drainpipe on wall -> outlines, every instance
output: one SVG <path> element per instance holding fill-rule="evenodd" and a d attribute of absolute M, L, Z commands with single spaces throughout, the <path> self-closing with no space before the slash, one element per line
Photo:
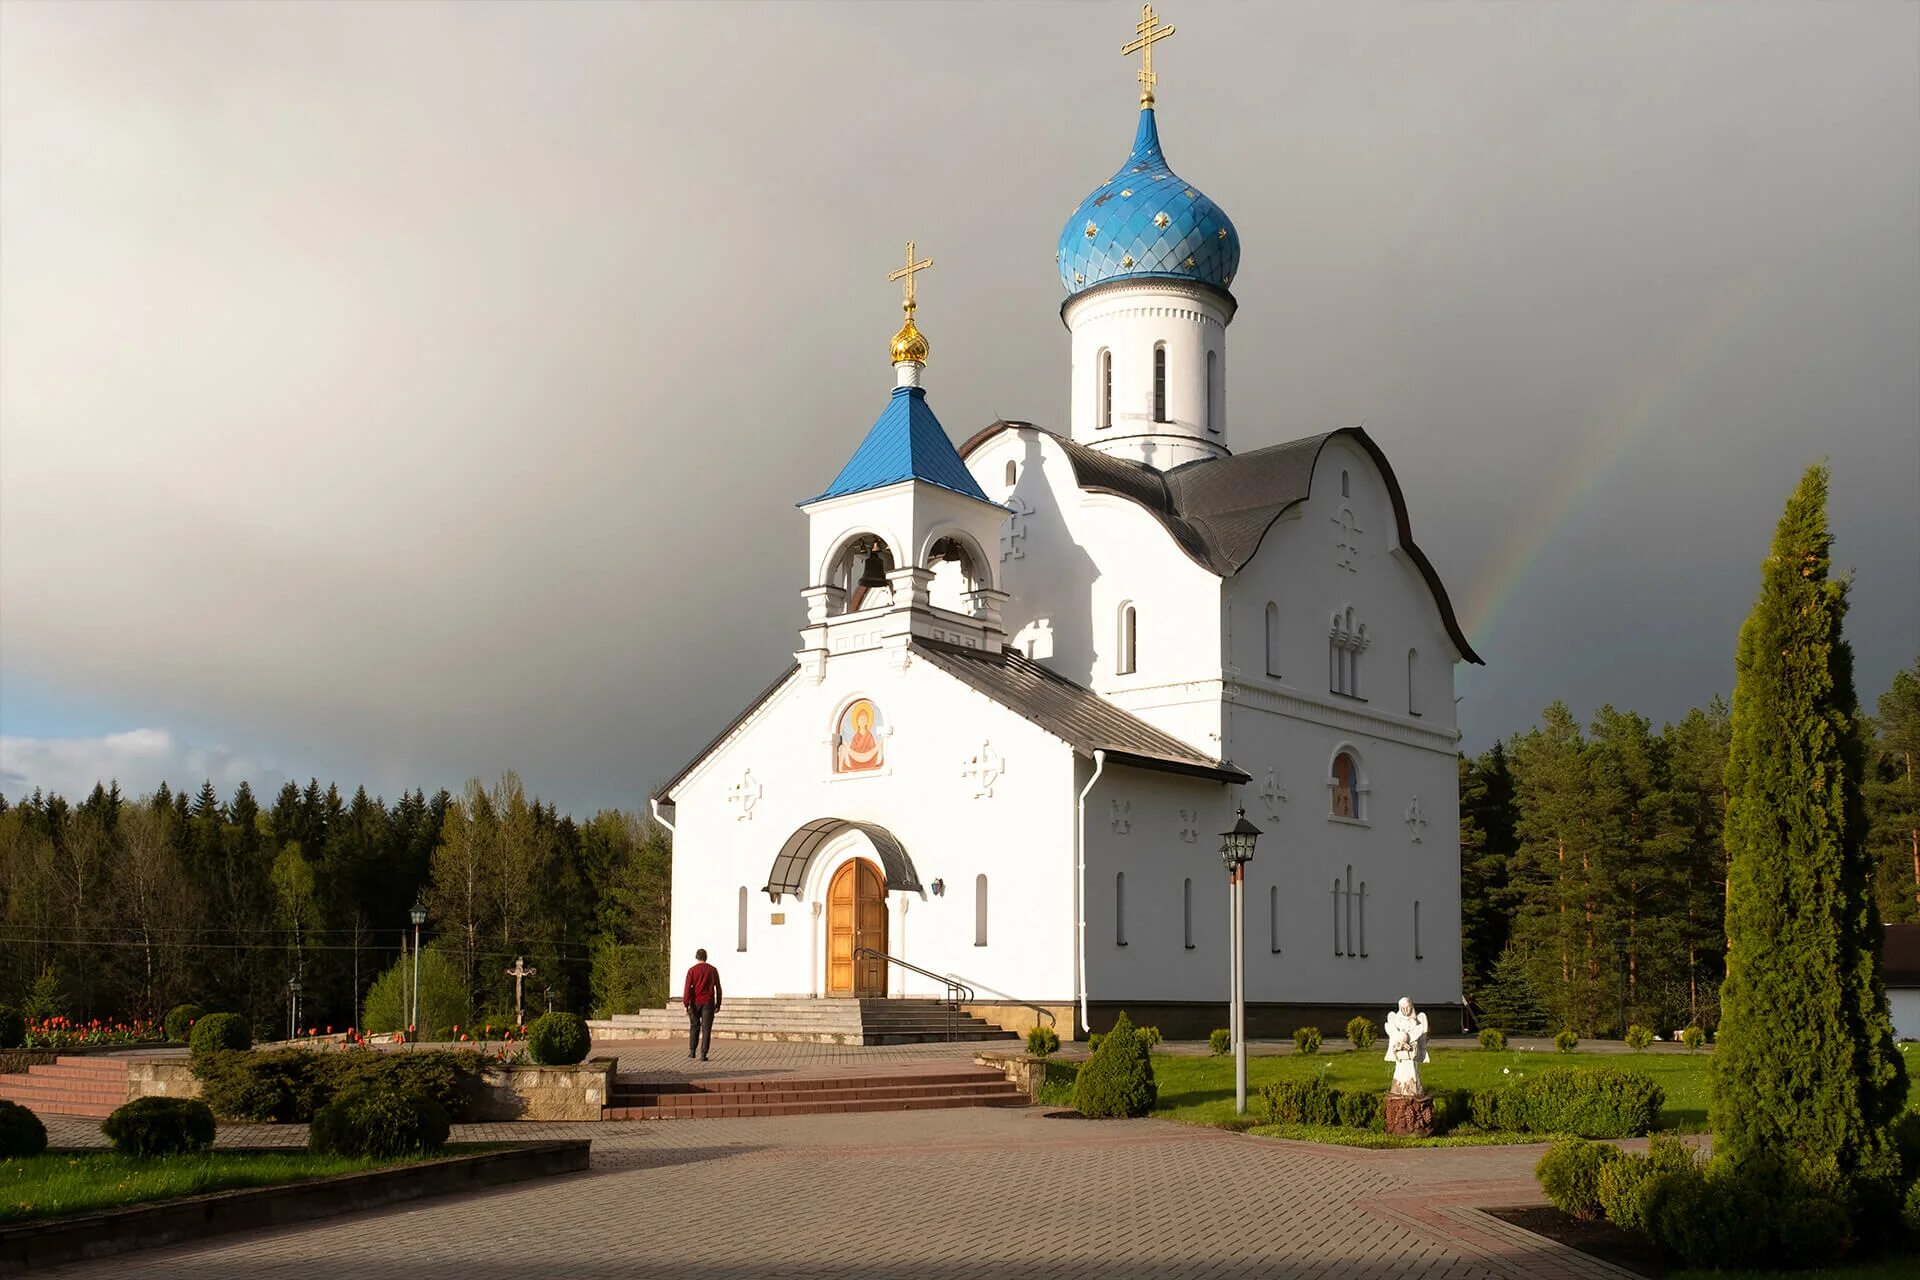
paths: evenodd
<path fill-rule="evenodd" d="M 1092 756 L 1095 766 L 1094 772 L 1085 788 L 1079 794 L 1077 820 L 1078 885 L 1077 890 L 1078 922 L 1078 948 L 1076 982 L 1082 1033 L 1090 1031 L 1086 969 L 1086 918 L 1085 895 L 1086 862 L 1085 847 L 1085 801 L 1104 770 L 1105 750 L 1096 749 Z"/>
<path fill-rule="evenodd" d="M 669 832 L 670 836 L 678 834 L 674 825 L 666 820 L 662 814 L 661 806 L 657 797 L 648 797 L 652 816 L 655 821 Z"/>

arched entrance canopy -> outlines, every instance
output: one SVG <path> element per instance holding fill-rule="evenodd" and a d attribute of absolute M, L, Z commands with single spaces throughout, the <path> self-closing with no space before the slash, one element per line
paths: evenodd
<path fill-rule="evenodd" d="M 808 863 L 822 845 L 847 830 L 857 830 L 867 837 L 878 855 L 885 873 L 885 885 L 888 890 L 919 892 L 922 888 L 912 862 L 900 842 L 886 829 L 876 824 L 836 818 L 823 818 L 806 822 L 790 836 L 774 860 L 765 891 L 776 903 L 783 894 L 799 894 Z"/>

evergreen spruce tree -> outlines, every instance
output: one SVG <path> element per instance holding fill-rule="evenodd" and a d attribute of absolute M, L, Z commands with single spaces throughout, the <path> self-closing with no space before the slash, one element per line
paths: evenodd
<path fill-rule="evenodd" d="M 1879 961 L 1880 921 L 1874 902 L 1861 787 L 1863 765 L 1849 650 L 1841 635 L 1847 588 L 1829 576 L 1831 537 L 1826 518 L 1827 468 L 1811 467 L 1786 505 L 1762 574 L 1761 593 L 1738 641 L 1725 837 L 1729 860 L 1728 963 L 1710 1109 L 1716 1154 L 1738 1163 L 1762 1156 L 1796 1158 L 1843 1173 L 1884 1172 L 1892 1153 L 1889 1129 L 1904 1103 L 1908 1080 L 1893 1041 Z"/>

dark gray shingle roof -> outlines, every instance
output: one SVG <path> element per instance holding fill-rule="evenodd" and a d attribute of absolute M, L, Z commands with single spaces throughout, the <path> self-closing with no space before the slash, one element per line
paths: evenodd
<path fill-rule="evenodd" d="M 1100 749 L 1115 763 L 1236 783 L 1247 783 L 1250 775 L 1228 763 L 1202 753 L 1093 692 L 1011 649 L 994 654 L 917 639 L 912 644 L 913 652 L 1086 755 Z"/>

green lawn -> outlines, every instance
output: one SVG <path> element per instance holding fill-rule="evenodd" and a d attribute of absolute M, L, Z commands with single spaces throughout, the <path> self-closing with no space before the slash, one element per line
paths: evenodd
<path fill-rule="evenodd" d="M 297 1148 L 284 1153 L 212 1153 L 143 1159 L 106 1152 L 60 1153 L 0 1160 L 0 1224 L 94 1212 L 140 1203 L 231 1189 L 273 1185 L 406 1163 L 421 1157 L 390 1159 L 315 1156 Z"/>
<path fill-rule="evenodd" d="M 1706 1129 L 1710 1053 L 1654 1052 L 1635 1054 L 1564 1053 L 1516 1050 L 1496 1052 L 1444 1048 L 1432 1050 L 1432 1061 L 1422 1068 L 1422 1079 L 1431 1091 L 1487 1088 L 1510 1084 L 1550 1066 L 1608 1066 L 1633 1069 L 1651 1075 L 1666 1091 L 1662 1127 L 1688 1133 Z M 1156 1115 L 1181 1122 L 1209 1125 L 1233 1124 L 1234 1064 L 1230 1056 L 1212 1057 L 1154 1054 L 1153 1063 L 1160 1093 Z M 1322 1075 L 1335 1090 L 1365 1089 L 1384 1093 L 1392 1074 L 1378 1047 L 1364 1051 L 1352 1050 L 1277 1057 L 1250 1057 L 1248 1064 L 1249 1114 L 1259 1116 L 1258 1091 L 1264 1083 Z"/>
<path fill-rule="evenodd" d="M 1688 1269 L 1672 1273 L 1669 1280 L 1778 1280 L 1783 1276 L 1791 1276 L 1793 1280 L 1911 1280 L 1916 1272 L 1916 1259 L 1909 1254 L 1795 1272 L 1740 1270 L 1725 1271 Z"/>

